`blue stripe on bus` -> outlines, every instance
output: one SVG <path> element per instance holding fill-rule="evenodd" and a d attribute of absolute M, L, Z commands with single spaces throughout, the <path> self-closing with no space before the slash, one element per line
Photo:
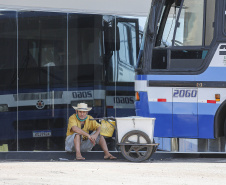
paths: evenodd
<path fill-rule="evenodd" d="M 198 103 L 198 114 L 205 115 L 215 115 L 215 114 L 217 110 L 220 105 L 221 104 L 206 103 Z"/>
<path fill-rule="evenodd" d="M 185 102 L 187 103 L 177 102 L 173 102 L 175 103 L 169 102 L 149 102 L 149 111 L 150 113 L 165 114 L 172 114 L 173 105 L 181 106 L 181 108 L 179 110 L 177 107 L 176 111 L 174 108 L 174 113 L 179 114 L 184 114 L 185 112 L 188 108 L 193 109 L 191 108 L 196 109 L 198 110 L 198 114 L 207 115 L 215 115 L 216 112 L 220 104 L 204 103 L 193 103 Z M 143 111 L 145 111 L 144 109 Z"/>
<path fill-rule="evenodd" d="M 136 110 L 137 116 L 152 117 L 156 118 L 155 124 L 155 128 L 154 137 L 173 137 L 196 138 L 205 138 L 214 139 L 214 116 L 217 109 L 219 105 L 218 104 L 196 103 L 174 103 L 174 107 L 178 107 L 173 110 L 173 106 L 172 102 L 149 102 L 148 104 L 145 102 L 148 102 L 147 93 L 143 92 L 140 95 L 141 101 L 136 103 Z M 190 112 L 185 113 L 189 108 Z M 146 103 L 142 105 L 142 101 Z M 197 108 L 199 114 L 197 116 Z"/>
<path fill-rule="evenodd" d="M 174 102 L 173 105 L 173 114 L 186 114 L 191 113 L 189 114 L 197 115 L 197 103 L 193 102 L 195 103 L 191 102 Z"/>
<path fill-rule="evenodd" d="M 226 71 L 226 67 L 209 67 L 208 69 L 201 74 L 197 75 L 138 75 L 136 76 L 136 80 L 160 80 L 177 81 L 226 81 L 226 74 L 225 76 Z M 220 80 L 219 78 L 220 75 Z"/>
<path fill-rule="evenodd" d="M 154 137 L 174 137 L 193 138 L 213 139 L 214 139 L 214 116 L 212 115 L 199 115 L 198 118 L 198 128 L 197 130 L 193 130 L 193 127 L 189 127 L 185 128 L 186 132 L 182 132 L 182 130 L 178 129 L 178 130 L 174 128 L 174 131 L 173 128 L 173 123 L 172 114 L 151 114 L 150 118 L 151 117 L 155 117 L 156 118 L 155 125 L 154 133 Z M 186 115 L 185 117 L 189 119 L 189 116 L 194 116 L 192 115 Z M 194 136 L 189 136 L 189 134 L 193 135 Z"/>
<path fill-rule="evenodd" d="M 149 102 L 149 112 L 152 114 L 172 114 L 172 102 Z"/>

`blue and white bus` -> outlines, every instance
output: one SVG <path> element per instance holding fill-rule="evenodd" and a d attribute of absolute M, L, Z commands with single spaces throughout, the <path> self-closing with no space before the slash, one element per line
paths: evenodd
<path fill-rule="evenodd" d="M 68 117 L 75 112 L 71 106 L 83 101 L 93 108 L 90 113 L 93 117 L 116 116 L 135 115 L 134 96 L 134 90 L 135 68 L 136 60 L 139 49 L 139 23 L 137 18 L 130 18 L 117 15 L 97 14 L 81 11 L 77 12 L 72 8 L 59 8 L 55 9 L 48 6 L 51 1 L 40 1 L 40 8 L 30 5 L 36 2 L 19 1 L 10 1 L 16 3 L 12 5 L 1 5 L 8 2 L 0 2 L 0 123 L 0 145 L 6 144 L 9 151 L 57 151 L 64 150 L 64 144 Z M 65 1 L 66 4 L 72 1 Z M 44 4 L 48 7 L 43 8 Z"/>
<path fill-rule="evenodd" d="M 226 0 L 153 0 L 149 16 L 144 35 L 145 39 L 140 53 L 135 84 L 136 96 L 136 114 L 139 116 L 152 117 L 156 117 L 155 132 L 155 137 L 162 138 L 191 138 L 196 139 L 197 151 L 210 151 L 210 147 L 205 147 L 200 145 L 209 145 L 209 141 L 202 143 L 203 140 L 207 139 L 220 142 L 215 142 L 216 148 L 223 144 L 219 140 L 223 141 L 226 136 L 226 34 Z M 223 147 L 216 151 L 224 151 L 224 145 Z"/>

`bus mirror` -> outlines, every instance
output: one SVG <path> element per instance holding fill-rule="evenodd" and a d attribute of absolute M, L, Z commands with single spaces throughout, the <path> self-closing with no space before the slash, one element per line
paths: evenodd
<path fill-rule="evenodd" d="M 116 39 L 115 40 L 116 44 L 115 42 L 116 46 L 116 50 L 119 51 L 120 49 L 120 39 L 119 28 L 120 27 L 116 26 Z"/>
<path fill-rule="evenodd" d="M 181 5 L 182 0 L 175 0 L 175 6 L 177 7 Z"/>
<path fill-rule="evenodd" d="M 115 27 L 107 27 L 105 30 L 104 35 L 104 39 L 105 49 L 106 53 L 113 51 L 115 51 L 116 49 L 116 51 L 120 50 L 120 43 L 119 30 L 118 25 L 115 29 Z M 115 32 L 116 30 L 116 34 Z M 116 39 L 115 37 L 116 35 Z"/>

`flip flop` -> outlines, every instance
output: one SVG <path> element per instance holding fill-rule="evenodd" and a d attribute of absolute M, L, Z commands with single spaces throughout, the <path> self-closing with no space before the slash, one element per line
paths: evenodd
<path fill-rule="evenodd" d="M 104 160 L 117 160 L 117 157 L 111 155 L 107 157 L 104 157 Z"/>
<path fill-rule="evenodd" d="M 82 161 L 86 159 L 83 157 L 76 157 L 75 160 Z"/>

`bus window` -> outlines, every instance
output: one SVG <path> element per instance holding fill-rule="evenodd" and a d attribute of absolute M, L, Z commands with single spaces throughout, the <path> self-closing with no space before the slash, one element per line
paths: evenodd
<path fill-rule="evenodd" d="M 31 12 L 18 12 L 18 26 L 19 24 L 18 33 L 18 64 L 19 88 L 26 88 L 32 84 L 34 85 L 30 88 L 37 88 L 37 85 L 47 87 L 47 85 L 53 86 L 57 84 L 66 84 L 66 68 L 67 38 L 67 15 L 62 13 L 36 12 Z"/>
<path fill-rule="evenodd" d="M 168 3 L 164 6 L 161 16 L 161 21 L 160 25 L 161 25 L 158 29 L 158 33 L 156 41 L 156 46 L 166 47 L 168 46 L 172 46 L 172 42 L 175 25 L 176 19 L 178 16 L 178 10 L 179 8 L 174 5 L 176 4 L 172 4 Z M 162 16 L 166 16 L 164 15 L 169 14 L 167 18 L 167 19 Z"/>
<path fill-rule="evenodd" d="M 108 78 L 109 82 L 134 82 L 135 78 L 135 67 L 136 61 L 139 45 L 138 21 L 138 19 L 117 18 L 116 20 L 119 33 L 119 41 L 120 47 L 116 47 L 116 51 L 113 52 L 111 59 L 109 62 L 108 67 L 112 66 L 111 71 L 108 70 Z M 116 62 L 114 62 L 114 59 L 116 59 Z M 116 55 L 117 57 L 114 56 Z M 110 77 L 113 76 L 115 77 Z"/>
<path fill-rule="evenodd" d="M 1 11 L 0 13 L 1 17 L 0 22 L 0 89 L 3 90 L 7 90 L 10 88 L 16 88 L 16 75 L 17 77 L 16 71 L 17 63 L 16 65 L 17 60 L 16 59 L 17 53 L 17 49 L 16 28 L 16 12 L 10 11 Z M 10 51 L 10 55 L 8 54 Z"/>
<path fill-rule="evenodd" d="M 130 60 L 129 62 L 128 47 L 129 49 L 128 43 L 128 39 L 127 28 L 125 24 L 119 23 L 118 22 L 120 37 L 120 45 L 119 56 L 119 60 L 125 63 L 128 63 L 129 65 Z"/>
<path fill-rule="evenodd" d="M 118 24 L 120 36 L 120 42 L 119 59 L 120 61 L 126 63 L 127 65 L 134 66 L 136 58 L 136 41 L 135 24 L 133 23 L 128 24 L 126 23 L 119 22 Z"/>
<path fill-rule="evenodd" d="M 209 49 L 204 46 L 209 46 L 213 39 L 214 27 L 213 27 L 215 8 L 215 1 L 205 0 L 196 1 L 194 0 L 185 0 L 183 1 L 166 1 L 164 5 L 161 9 L 161 14 L 159 14 L 159 18 L 160 17 L 156 34 L 156 39 L 153 44 L 154 46 L 151 53 L 151 57 L 152 61 L 150 66 L 152 71 L 156 71 L 167 72 L 172 71 L 176 72 L 187 71 L 196 71 L 200 70 L 204 66 L 205 58 Z M 192 49 L 193 45 L 197 48 Z"/>
<path fill-rule="evenodd" d="M 133 66 L 135 65 L 136 57 L 136 36 L 135 23 L 132 23 L 128 24 L 119 22 L 118 24 L 120 36 L 120 45 L 119 56 L 119 60 L 124 61 L 122 62 L 129 64 L 127 65 Z"/>
<path fill-rule="evenodd" d="M 137 43 L 136 32 L 136 30 L 135 29 L 131 29 L 131 33 L 130 44 L 131 49 L 130 47 L 131 51 L 130 49 L 131 59 L 132 57 L 131 62 L 130 64 L 134 66 L 135 66 L 137 57 L 137 51 L 135 46 L 136 46 L 140 43 Z M 134 26 L 135 28 L 135 25 Z"/>
<path fill-rule="evenodd" d="M 16 150 L 17 139 L 17 135 L 16 131 L 18 126 L 16 125 L 14 130 L 11 124 L 12 122 L 17 120 L 16 112 L 14 112 L 12 106 L 14 105 L 13 98 L 9 98 L 6 94 L 16 94 L 17 82 L 17 34 L 16 11 L 0 11 L 0 145 L 7 144 L 9 152 L 10 151 Z"/>
<path fill-rule="evenodd" d="M 101 46 L 102 38 L 102 15 L 93 15 L 73 14 L 69 14 L 68 21 L 68 65 L 70 66 L 68 70 L 69 80 L 69 86 L 74 86 L 76 83 L 76 86 L 84 84 L 88 82 L 92 84 L 96 81 L 96 82 L 100 83 L 104 79 L 103 75 L 102 44 Z"/>
<path fill-rule="evenodd" d="M 198 46 L 202 45 L 203 25 L 203 14 L 204 0 L 198 0 L 200 1 L 192 0 L 185 0 L 181 12 L 178 24 L 176 30 L 175 45 L 184 46 Z"/>
<path fill-rule="evenodd" d="M 210 45 L 213 39 L 214 29 L 214 20 L 215 16 L 214 18 L 215 12 L 215 0 L 207 0 L 206 5 L 206 10 L 208 13 L 206 15 L 206 20 L 205 37 L 205 44 L 206 46 Z"/>

